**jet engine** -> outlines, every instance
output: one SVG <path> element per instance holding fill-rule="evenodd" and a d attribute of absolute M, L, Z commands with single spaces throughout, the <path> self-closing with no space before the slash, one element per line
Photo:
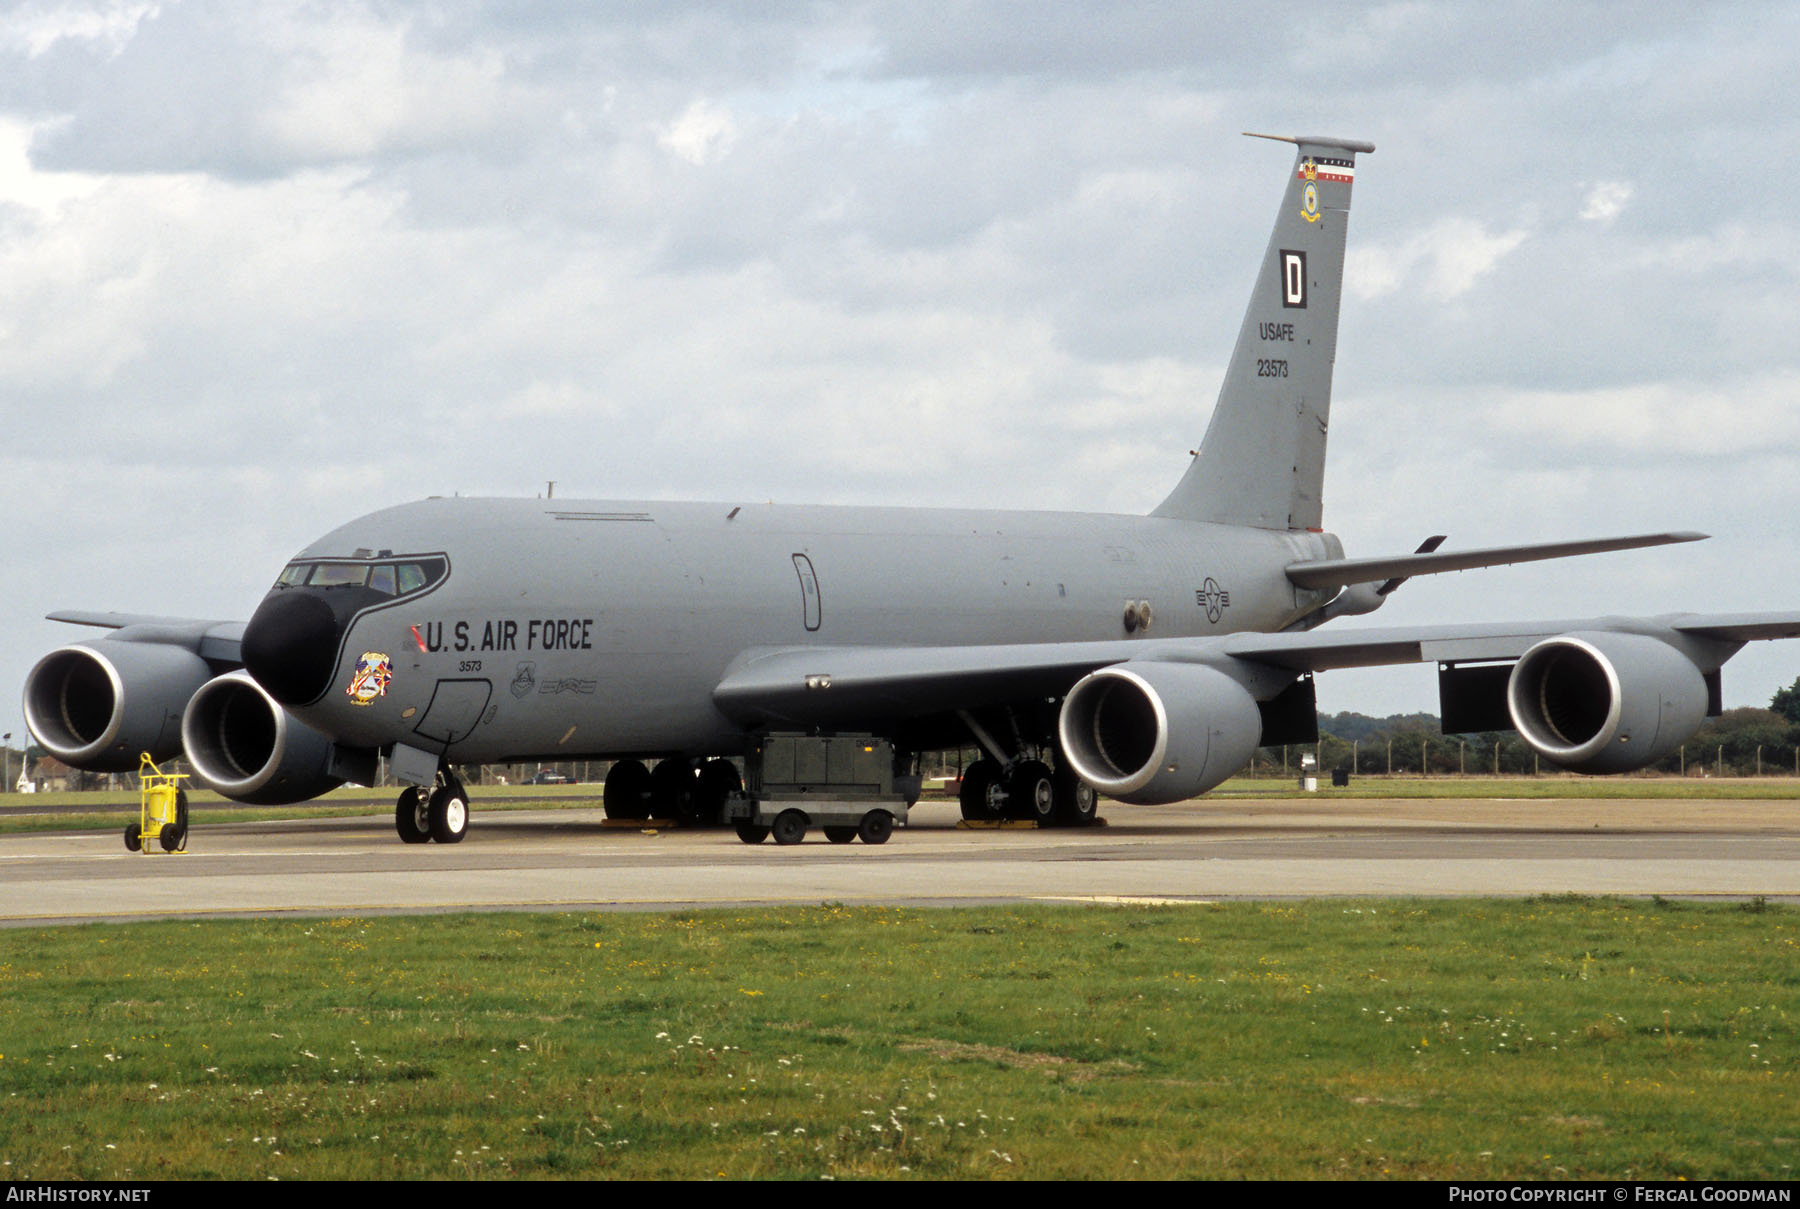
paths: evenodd
<path fill-rule="evenodd" d="M 1612 631 L 1564 634 L 1538 642 L 1517 661 L 1507 684 L 1507 705 L 1515 727 L 1534 751 L 1563 767 L 1583 774 L 1607 774 L 1639 769 L 1677 749 L 1704 722 L 1710 697 L 1704 675 L 1692 660 L 1668 644 L 1648 636 Z"/>
<path fill-rule="evenodd" d="M 24 694 L 25 719 L 42 746 L 70 766 L 97 771 L 135 771 L 142 751 L 159 761 L 181 752 L 181 713 L 191 697 L 212 674 L 206 662 L 190 649 L 168 643 L 107 640 L 61 647 L 40 659 L 27 676 Z"/>
<path fill-rule="evenodd" d="M 180 732 L 188 760 L 201 779 L 218 792 L 237 801 L 263 805 L 284 804 L 309 799 L 343 783 L 344 778 L 333 774 L 333 745 L 329 739 L 292 716 L 241 669 L 210 680 L 194 694 L 182 718 Z"/>
<path fill-rule="evenodd" d="M 1149 661 L 1135 661 L 1097 670 L 1076 683 L 1065 699 L 1057 725 L 1063 752 L 1075 772 L 1100 793 L 1132 804 L 1160 804 L 1186 800 L 1218 785 L 1246 764 L 1260 741 L 1263 723 L 1257 702 L 1247 688 L 1219 670 L 1205 665 Z"/>

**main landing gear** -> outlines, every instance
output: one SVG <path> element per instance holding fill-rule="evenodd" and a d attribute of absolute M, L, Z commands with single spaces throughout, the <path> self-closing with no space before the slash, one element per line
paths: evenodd
<path fill-rule="evenodd" d="M 672 756 L 659 762 L 653 770 L 637 759 L 616 761 L 606 778 L 603 791 L 603 804 L 608 818 L 624 820 L 673 819 L 688 825 L 716 825 L 722 821 L 724 806 L 730 795 L 742 791 L 742 782 L 736 767 L 728 759 L 693 760 Z"/>
<path fill-rule="evenodd" d="M 1090 826 L 1097 818 L 1097 792 L 1073 773 L 1062 753 L 1047 741 L 1034 745 L 1029 738 L 1038 729 L 1032 721 L 1009 709 L 1002 718 L 1011 731 L 1013 743 L 1004 747 L 984 724 L 968 711 L 957 712 L 986 754 L 964 769 L 960 793 L 961 812 L 965 821 L 1030 820 L 1041 826 Z M 1054 769 L 1040 757 L 1054 750 L 1057 758 Z"/>
<path fill-rule="evenodd" d="M 1017 761 L 1008 774 L 997 760 L 985 756 L 968 766 L 963 775 L 960 799 L 962 818 L 971 821 L 1014 819 L 1035 821 L 1040 827 L 1091 825 L 1097 816 L 1097 793 L 1065 767 L 1054 769 L 1036 758 Z"/>
<path fill-rule="evenodd" d="M 985 754 L 964 769 L 960 793 L 961 814 L 965 821 L 1029 820 L 1040 826 L 1086 826 L 1097 818 L 1097 793 L 1071 771 L 1059 750 L 1047 738 L 1037 739 L 1051 723 L 1044 717 L 1034 718 L 1009 709 L 1000 716 L 991 715 L 985 720 L 1010 730 L 1012 742 L 1004 745 L 971 711 L 957 712 Z M 1054 751 L 1057 759 L 1054 770 L 1042 757 Z"/>
<path fill-rule="evenodd" d="M 448 771 L 440 771 L 434 785 L 408 787 L 400 793 L 396 806 L 396 829 L 403 842 L 415 845 L 433 841 L 443 844 L 453 844 L 461 841 L 467 833 L 469 812 L 467 792 L 460 780 Z"/>

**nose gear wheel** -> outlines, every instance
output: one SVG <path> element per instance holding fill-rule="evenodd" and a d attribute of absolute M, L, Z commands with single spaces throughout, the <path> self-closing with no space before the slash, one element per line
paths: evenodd
<path fill-rule="evenodd" d="M 443 844 L 459 843 L 467 834 L 470 813 L 467 792 L 460 780 L 451 773 L 440 771 L 435 786 L 412 786 L 402 790 L 396 803 L 395 819 L 397 832 L 404 843 L 417 844 L 432 842 Z"/>
<path fill-rule="evenodd" d="M 420 844 L 428 842 L 431 838 L 429 827 L 428 796 L 420 787 L 407 787 L 400 794 L 396 804 L 396 829 L 402 841 L 408 844 Z"/>

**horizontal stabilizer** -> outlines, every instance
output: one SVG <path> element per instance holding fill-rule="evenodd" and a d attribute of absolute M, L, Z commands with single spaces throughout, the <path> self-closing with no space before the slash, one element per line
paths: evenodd
<path fill-rule="evenodd" d="M 1703 540 L 1709 535 L 1693 532 L 1673 532 L 1609 538 L 1360 559 L 1314 560 L 1290 564 L 1284 569 L 1288 579 L 1299 588 L 1324 589 L 1396 578 Z"/>

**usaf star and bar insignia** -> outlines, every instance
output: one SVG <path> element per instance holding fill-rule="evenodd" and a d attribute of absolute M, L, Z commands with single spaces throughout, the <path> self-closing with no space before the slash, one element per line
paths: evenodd
<path fill-rule="evenodd" d="M 1230 606 L 1230 595 L 1214 578 L 1209 576 L 1195 593 L 1197 605 L 1205 611 L 1209 622 L 1216 624 L 1220 621 L 1226 608 Z"/>

